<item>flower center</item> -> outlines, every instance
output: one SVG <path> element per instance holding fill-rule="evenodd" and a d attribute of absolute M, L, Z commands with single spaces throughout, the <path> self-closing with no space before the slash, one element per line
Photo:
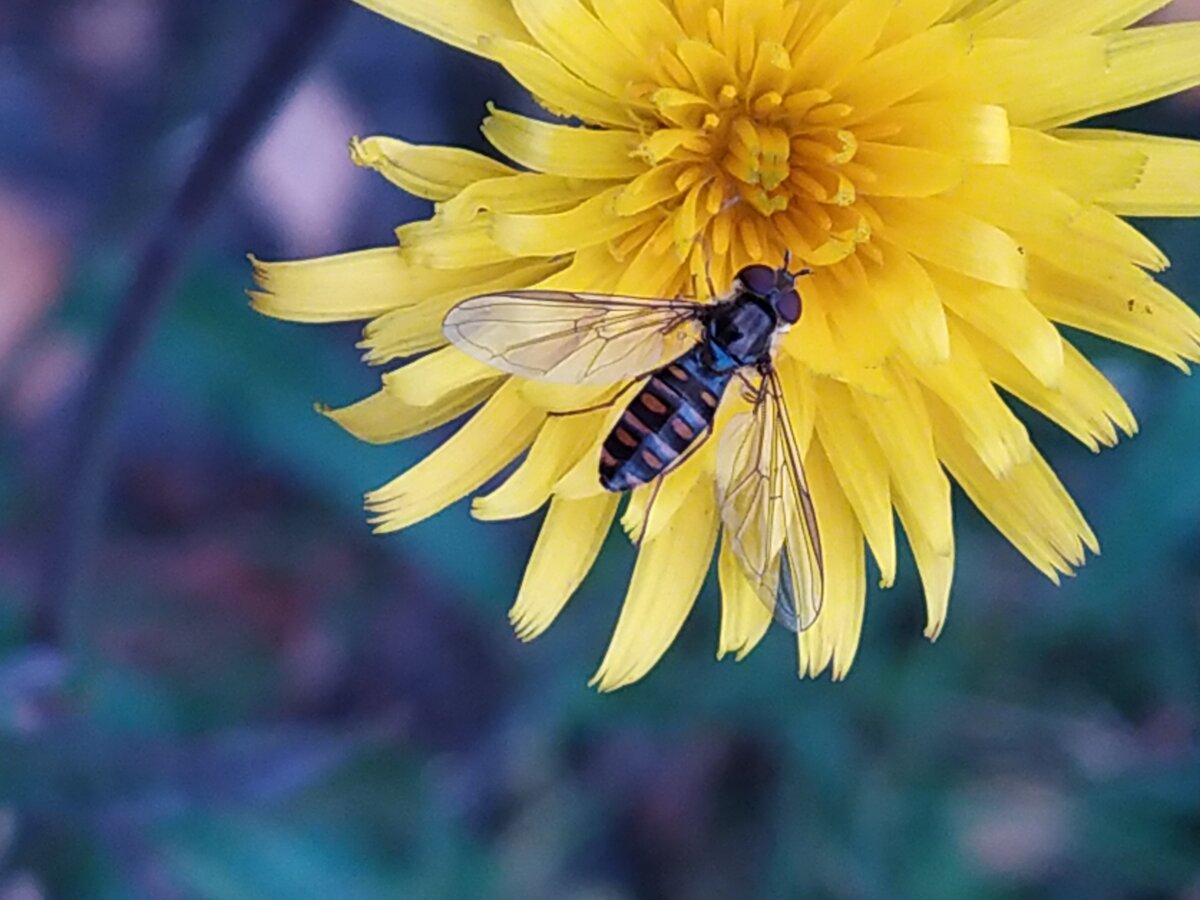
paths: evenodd
<path fill-rule="evenodd" d="M 681 254 L 698 239 L 707 241 L 715 254 L 727 254 L 732 246 L 754 261 L 780 256 L 786 248 L 810 265 L 829 265 L 848 256 L 870 239 L 869 211 L 859 200 L 856 181 L 865 175 L 855 161 L 860 142 L 846 122 L 854 111 L 825 90 L 796 85 L 790 59 L 777 44 L 762 42 L 755 52 L 722 59 L 715 45 L 691 41 L 659 54 L 660 83 L 640 92 L 653 106 L 662 127 L 648 135 L 641 150 L 649 161 L 670 171 L 677 194 L 671 238 Z"/>
<path fill-rule="evenodd" d="M 791 173 L 791 139 L 787 131 L 777 125 L 764 123 L 745 115 L 734 118 L 726 145 L 726 152 L 720 164 L 724 172 L 733 179 L 740 197 L 765 216 L 788 209 L 790 192 L 784 184 Z"/>

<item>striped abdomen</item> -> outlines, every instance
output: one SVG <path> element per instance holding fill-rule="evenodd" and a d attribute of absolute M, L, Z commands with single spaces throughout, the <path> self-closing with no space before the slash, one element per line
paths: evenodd
<path fill-rule="evenodd" d="M 668 469 L 695 443 L 707 435 L 721 397 L 732 376 L 732 372 L 719 373 L 701 362 L 699 345 L 654 374 L 625 410 L 605 441 L 601 452 L 600 477 L 602 486 L 608 491 L 623 491 L 649 482 Z"/>

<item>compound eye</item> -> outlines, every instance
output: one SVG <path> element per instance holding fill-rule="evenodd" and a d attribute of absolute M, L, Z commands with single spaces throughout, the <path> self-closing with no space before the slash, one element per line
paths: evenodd
<path fill-rule="evenodd" d="M 738 274 L 737 279 L 745 289 L 751 293 L 761 297 L 767 297 L 776 287 L 776 270 L 764 265 L 751 265 L 743 268 Z"/>
<path fill-rule="evenodd" d="M 794 290 L 779 291 L 775 296 L 774 306 L 780 319 L 789 324 L 794 324 L 800 318 L 802 305 L 798 292 Z"/>

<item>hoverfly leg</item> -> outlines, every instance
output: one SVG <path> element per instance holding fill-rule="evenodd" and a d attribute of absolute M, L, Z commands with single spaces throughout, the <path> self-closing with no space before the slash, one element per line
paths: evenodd
<path fill-rule="evenodd" d="M 689 447 L 671 464 L 670 468 L 657 476 L 654 481 L 654 487 L 643 517 L 642 527 L 635 545 L 640 548 L 647 532 L 653 507 L 665 478 L 670 474 L 678 469 L 705 443 L 711 432 L 711 426 L 700 433 Z"/>
<path fill-rule="evenodd" d="M 646 536 L 652 511 L 665 477 L 665 473 L 654 480 L 654 485 L 650 499 L 647 504 L 643 517 L 642 523 L 635 546 L 640 549 L 642 542 Z"/>
<path fill-rule="evenodd" d="M 702 241 L 702 246 L 704 250 L 704 273 L 708 291 L 708 299 L 711 300 L 718 298 L 717 290 L 712 276 L 711 263 L 712 257 L 708 242 L 706 239 Z M 697 298 L 701 296 L 699 285 L 699 279 L 697 273 L 691 272 L 692 296 Z M 675 299 L 683 299 L 679 297 Z"/>
<path fill-rule="evenodd" d="M 704 257 L 704 270 L 710 299 L 717 297 L 717 292 L 712 275 L 711 265 L 712 255 L 707 239 L 703 239 Z"/>
<path fill-rule="evenodd" d="M 630 389 L 638 384 L 638 381 L 631 381 L 623 387 L 620 391 L 607 401 L 578 409 L 559 411 L 551 411 L 547 413 L 547 417 L 567 417 L 595 412 L 613 407 Z"/>
<path fill-rule="evenodd" d="M 747 375 L 739 369 L 735 374 L 741 384 L 741 389 L 742 397 L 752 405 L 756 405 L 760 400 L 762 396 L 762 387 L 761 383 L 757 385 L 753 383 Z"/>

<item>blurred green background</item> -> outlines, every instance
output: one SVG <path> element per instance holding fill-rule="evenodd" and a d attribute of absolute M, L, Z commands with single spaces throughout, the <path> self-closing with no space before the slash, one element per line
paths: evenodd
<path fill-rule="evenodd" d="M 1082 342 L 1135 408 L 1143 434 L 1098 457 L 1021 411 L 1098 532 L 1105 553 L 1061 589 L 1046 583 L 958 497 L 959 565 L 949 624 L 937 646 L 920 638 L 923 611 L 911 560 L 891 592 L 872 591 L 860 658 L 845 684 L 797 681 L 791 640 L 774 632 L 745 663 L 714 662 L 718 596 L 710 583 L 676 645 L 643 684 L 608 697 L 585 687 L 605 648 L 634 556 L 623 536 L 613 535 L 595 572 L 549 634 L 530 646 L 515 641 L 505 620 L 539 518 L 503 525 L 473 523 L 464 503 L 398 536 L 371 537 L 359 506 L 361 494 L 412 463 L 444 434 L 381 449 L 362 445 L 311 411 L 313 401 L 343 404 L 376 389 L 378 375 L 358 363 L 355 327 L 309 328 L 260 319 L 247 308 L 245 251 L 282 259 L 387 243 L 393 226 L 429 211 L 348 162 L 348 137 L 376 133 L 482 148 L 477 126 L 489 98 L 516 110 L 529 107 L 497 68 L 349 8 L 251 152 L 196 244 L 121 411 L 117 463 L 84 589 L 61 611 L 33 603 L 78 395 L 147 231 L 291 6 L 277 0 L 0 0 L 0 687 L 0 900 L 47 898 L 700 898 L 1200 898 L 1200 385 L 1155 361 L 1088 338 Z M 1144 223 L 1176 262 L 1165 282 L 1200 304 L 1200 226 L 1183 221 Z M 1112 118 L 1119 126 L 1197 136 L 1200 101 L 1185 97 Z"/>

